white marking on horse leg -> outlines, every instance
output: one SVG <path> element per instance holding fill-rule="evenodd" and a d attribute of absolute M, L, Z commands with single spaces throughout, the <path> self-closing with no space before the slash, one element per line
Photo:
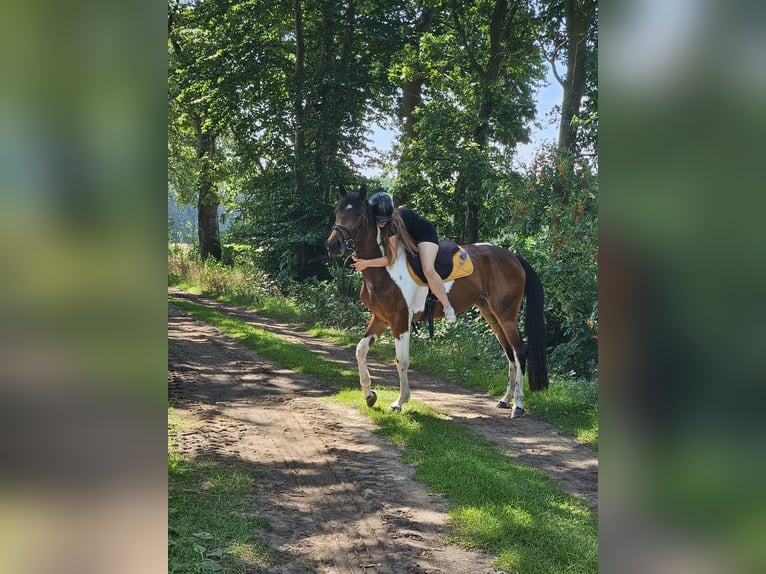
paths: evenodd
<path fill-rule="evenodd" d="M 395 338 L 396 360 L 396 364 L 400 382 L 400 393 L 395 402 L 391 405 L 390 409 L 399 409 L 410 399 L 410 394 L 408 378 L 409 357 L 410 331 L 402 332 L 399 337 Z"/>
<path fill-rule="evenodd" d="M 428 293 L 428 287 L 420 286 L 416 284 L 407 271 L 406 256 L 402 241 L 399 244 L 397 256 L 392 266 L 385 267 L 390 277 L 399 288 L 408 306 L 411 317 L 414 314 L 424 310 L 426 297 Z M 380 244 L 380 237 L 378 241 Z"/>
<path fill-rule="evenodd" d="M 356 348 L 356 356 L 360 380 L 360 384 L 363 390 L 365 399 L 372 395 L 371 386 L 371 380 L 366 359 L 370 345 L 374 342 L 376 338 L 374 335 L 370 335 L 361 339 Z"/>
<path fill-rule="evenodd" d="M 514 400 L 514 406 L 521 409 L 523 400 L 523 379 L 521 373 L 521 368 L 517 353 L 513 349 L 513 360 L 509 359 L 508 376 L 508 384 L 506 393 L 501 400 L 501 402 L 510 405 L 511 396 Z"/>
<path fill-rule="evenodd" d="M 514 404 L 516 408 L 523 410 L 523 398 L 524 394 L 523 383 L 523 378 L 522 371 L 518 355 L 514 349 L 515 378 Z"/>

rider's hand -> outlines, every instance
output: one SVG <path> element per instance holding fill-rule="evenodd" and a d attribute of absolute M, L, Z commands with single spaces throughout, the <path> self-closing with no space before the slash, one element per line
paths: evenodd
<path fill-rule="evenodd" d="M 360 271 L 364 270 L 368 265 L 367 266 L 367 261 L 363 259 L 358 259 L 356 255 L 352 253 L 352 260 L 355 262 L 351 265 L 355 270 Z"/>

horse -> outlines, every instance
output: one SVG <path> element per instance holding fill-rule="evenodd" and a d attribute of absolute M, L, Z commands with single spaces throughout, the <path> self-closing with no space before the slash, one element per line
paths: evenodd
<path fill-rule="evenodd" d="M 544 292 L 540 278 L 526 260 L 506 249 L 485 243 L 462 245 L 473 263 L 473 274 L 444 283 L 456 315 L 476 306 L 504 351 L 509 364 L 507 392 L 497 405 L 501 409 L 511 409 L 510 401 L 513 396 L 512 418 L 523 416 L 523 378 L 526 365 L 530 391 L 540 391 L 549 387 L 545 356 Z M 377 396 L 371 385 L 367 356 L 370 346 L 390 327 L 395 339 L 396 363 L 400 385 L 398 399 L 388 407 L 392 411 L 399 411 L 410 398 L 408 371 L 410 359 L 409 350 L 411 324 L 423 318 L 429 287 L 417 285 L 407 270 L 403 242 L 399 241 L 396 261 L 389 267 L 367 268 L 362 271 L 361 301 L 372 314 L 362 338 L 356 346 L 356 356 L 361 385 L 366 403 L 370 408 L 377 402 Z M 340 199 L 335 210 L 335 222 L 324 245 L 330 256 L 341 258 L 351 252 L 364 259 L 380 257 L 382 253 L 381 236 L 366 198 L 366 186 L 362 185 L 358 192 L 348 192 L 340 185 Z M 526 300 L 525 324 L 528 343 L 523 344 L 518 329 L 518 320 L 524 295 Z M 441 303 L 437 303 L 433 313 L 436 318 L 444 317 Z"/>

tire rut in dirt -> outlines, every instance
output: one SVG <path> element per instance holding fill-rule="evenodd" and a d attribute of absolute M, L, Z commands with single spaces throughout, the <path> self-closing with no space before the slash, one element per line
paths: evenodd
<path fill-rule="evenodd" d="M 200 423 L 194 428 L 178 432 L 175 438 L 178 450 L 188 457 L 202 456 L 220 458 L 240 466 L 256 479 L 249 509 L 269 520 L 273 530 L 263 533 L 264 538 L 287 557 L 288 562 L 274 568 L 270 572 L 491 572 L 491 556 L 444 544 L 440 538 L 446 530 L 445 502 L 441 496 L 430 496 L 423 485 L 413 480 L 414 470 L 401 462 L 398 450 L 373 433 L 372 423 L 359 412 L 317 399 L 330 391 L 313 379 L 279 369 L 215 331 L 171 308 L 169 320 L 169 397 L 175 409 L 189 413 Z"/>
<path fill-rule="evenodd" d="M 584 500 L 594 511 L 598 511 L 598 453 L 593 449 L 559 433 L 555 427 L 531 415 L 510 420 L 508 412 L 495 408 L 496 399 L 429 375 L 410 370 L 410 381 L 413 397 L 445 412 L 455 421 L 495 443 L 515 462 L 535 468 L 555 480 L 568 492 Z M 204 305 L 290 340 L 350 368 L 357 368 L 353 349 L 346 349 L 299 331 L 288 325 L 229 304 L 170 288 L 169 292 L 172 296 Z M 374 384 L 396 386 L 397 376 L 394 364 L 368 357 L 368 364 Z"/>

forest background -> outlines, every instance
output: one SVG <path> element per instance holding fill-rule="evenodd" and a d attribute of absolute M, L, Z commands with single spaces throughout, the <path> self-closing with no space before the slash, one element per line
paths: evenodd
<path fill-rule="evenodd" d="M 597 376 L 598 298 L 598 180 L 598 7 L 594 1 L 461 0 L 327 1 L 203 0 L 192 2 L 171 1 L 168 6 L 168 148 L 169 242 L 192 241 L 200 262 L 240 266 L 289 295 L 335 281 L 335 272 L 324 248 L 340 183 L 351 189 L 365 182 L 371 191 L 388 190 L 397 204 L 417 210 L 433 221 L 440 235 L 464 243 L 486 241 L 504 246 L 526 257 L 541 275 L 546 291 L 549 356 L 553 372 L 591 379 Z M 540 146 L 526 165 L 518 160 L 518 152 L 546 122 L 559 124 L 557 140 Z M 561 86 L 561 103 L 543 119 L 535 97 L 550 75 Z M 394 135 L 390 151 L 374 149 L 372 135 L 383 128 Z M 197 221 L 187 226 L 175 203 L 194 208 Z M 353 285 L 341 291 L 355 297 Z"/>

